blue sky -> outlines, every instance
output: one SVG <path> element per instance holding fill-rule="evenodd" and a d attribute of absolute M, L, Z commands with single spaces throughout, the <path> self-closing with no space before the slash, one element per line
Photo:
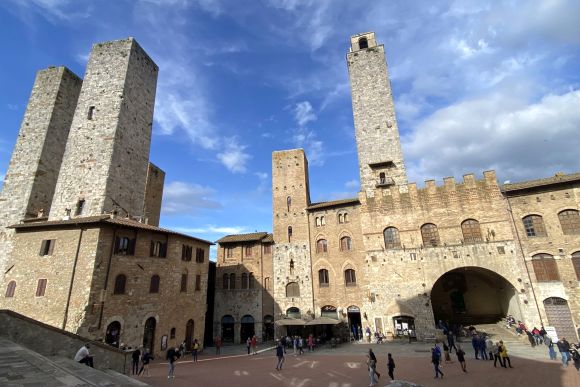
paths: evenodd
<path fill-rule="evenodd" d="M 350 35 L 373 30 L 385 46 L 409 179 L 423 185 L 423 180 L 455 176 L 495 169 L 500 180 L 516 181 L 552 175 L 555 171 L 580 172 L 580 2 L 572 0 L 518 1 L 395 1 L 357 2 L 337 0 L 145 0 L 139 1 L 7 0 L 0 2 L 0 43 L 3 53 L 0 59 L 0 177 L 5 174 L 36 71 L 51 65 L 65 65 L 82 77 L 92 43 L 134 36 L 160 67 L 150 160 L 167 172 L 161 225 L 214 241 L 225 234 L 271 229 L 271 151 L 304 147 L 310 163 L 311 195 L 313 202 L 356 196 L 358 189 L 358 171 L 346 61 Z"/>

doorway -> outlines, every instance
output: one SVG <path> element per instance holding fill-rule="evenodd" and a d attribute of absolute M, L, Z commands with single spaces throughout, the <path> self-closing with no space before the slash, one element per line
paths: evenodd
<path fill-rule="evenodd" d="M 144 330 L 143 343 L 143 347 L 150 350 L 148 351 L 152 354 L 155 354 L 154 347 L 155 339 L 156 319 L 153 317 L 151 317 L 146 320 Z"/>
<path fill-rule="evenodd" d="M 117 348 L 119 347 L 120 339 L 120 334 L 121 326 L 120 322 L 116 321 L 112 321 L 107 327 L 106 333 L 105 340 L 106 343 Z"/>
<path fill-rule="evenodd" d="M 247 339 L 252 337 L 255 334 L 254 319 L 253 317 L 249 315 L 244 315 L 241 320 L 240 331 L 240 337 L 241 343 L 245 343 Z"/>
<path fill-rule="evenodd" d="M 225 342 L 233 343 L 234 341 L 234 328 L 235 322 L 234 318 L 230 315 L 226 315 L 222 317 L 221 325 L 222 327 L 222 341 Z"/>
<path fill-rule="evenodd" d="M 543 302 L 549 325 L 556 329 L 556 333 L 559 339 L 566 338 L 568 342 L 576 341 L 576 334 L 571 313 L 566 300 L 558 297 L 551 297 L 544 300 Z"/>
<path fill-rule="evenodd" d="M 192 344 L 193 340 L 194 326 L 194 322 L 191 318 L 187 323 L 186 326 L 185 343 L 186 351 L 191 351 Z"/>
<path fill-rule="evenodd" d="M 352 305 L 347 308 L 347 313 L 349 329 L 352 340 L 362 340 L 363 335 L 362 328 L 362 323 L 360 310 L 361 309 L 357 306 Z"/>

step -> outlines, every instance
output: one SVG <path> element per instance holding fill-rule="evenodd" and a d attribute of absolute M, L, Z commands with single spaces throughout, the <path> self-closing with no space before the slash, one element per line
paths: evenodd
<path fill-rule="evenodd" d="M 52 357 L 51 360 L 56 364 L 87 383 L 92 386 L 108 387 L 119 386 L 125 386 L 129 387 L 134 386 L 147 386 L 147 384 L 110 370 L 100 370 L 86 366 L 86 365 L 76 362 L 72 359 L 61 357 Z"/>

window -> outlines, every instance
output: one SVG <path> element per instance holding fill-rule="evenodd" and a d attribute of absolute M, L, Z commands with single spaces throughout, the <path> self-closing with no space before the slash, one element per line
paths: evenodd
<path fill-rule="evenodd" d="M 252 255 L 252 246 L 245 246 L 245 256 L 247 257 L 251 257 Z"/>
<path fill-rule="evenodd" d="M 580 281 L 580 251 L 579 251 L 572 253 L 572 262 L 576 275 L 578 281 Z"/>
<path fill-rule="evenodd" d="M 226 258 L 232 258 L 233 256 L 233 248 L 229 247 L 227 247 L 226 249 L 225 247 L 226 253 Z"/>
<path fill-rule="evenodd" d="M 286 289 L 286 297 L 296 297 L 294 298 L 300 297 L 300 293 L 299 284 L 295 282 L 291 282 L 287 284 Z"/>
<path fill-rule="evenodd" d="M 398 229 L 394 227 L 387 227 L 383 232 L 384 238 L 385 248 L 389 249 L 400 248 L 401 246 L 400 240 L 399 233 Z"/>
<path fill-rule="evenodd" d="M 264 246 L 264 254 L 271 254 L 272 250 L 272 246 L 271 244 L 267 244 L 265 245 Z"/>
<path fill-rule="evenodd" d="M 343 217 L 344 221 L 344 223 L 348 223 L 349 219 L 348 220 L 348 215 L 346 212 Z"/>
<path fill-rule="evenodd" d="M 14 297 L 15 290 L 16 286 L 16 281 L 13 280 L 8 283 L 8 284 L 5 295 L 6 298 L 10 298 Z"/>
<path fill-rule="evenodd" d="M 505 255 L 505 247 L 503 246 L 497 246 L 497 249 L 498 253 L 503 255 L 504 253 Z"/>
<path fill-rule="evenodd" d="M 348 286 L 356 286 L 356 279 L 355 270 L 351 269 L 347 269 L 344 273 L 345 281 L 345 285 Z"/>
<path fill-rule="evenodd" d="M 340 247 L 341 251 L 348 251 L 352 250 L 352 241 L 350 237 L 349 236 L 345 236 L 340 239 Z"/>
<path fill-rule="evenodd" d="M 479 222 L 473 219 L 469 219 L 462 222 L 461 227 L 464 241 L 468 243 L 471 242 L 482 242 L 482 236 Z"/>
<path fill-rule="evenodd" d="M 316 217 L 315 220 L 315 226 L 317 227 L 321 226 L 320 217 Z"/>
<path fill-rule="evenodd" d="M 229 289 L 229 273 L 228 275 L 227 273 L 223 275 L 223 289 L 225 290 Z"/>
<path fill-rule="evenodd" d="M 125 294 L 126 282 L 126 276 L 123 274 L 118 274 L 115 279 L 114 290 L 113 294 Z"/>
<path fill-rule="evenodd" d="M 325 224 L 325 217 L 323 216 L 320 217 L 320 222 L 321 226 L 324 226 Z"/>
<path fill-rule="evenodd" d="M 542 217 L 538 215 L 528 215 L 522 219 L 526 234 L 529 237 L 546 237 L 547 235 L 543 221 Z"/>
<path fill-rule="evenodd" d="M 180 292 L 187 292 L 187 286 L 188 274 L 186 273 L 182 273 L 181 277 L 181 281 Z"/>
<path fill-rule="evenodd" d="M 559 220 L 562 228 L 563 234 L 568 235 L 576 235 L 580 234 L 580 218 L 579 211 L 571 209 L 561 211 L 558 215 Z"/>
<path fill-rule="evenodd" d="M 167 242 L 155 241 L 151 240 L 150 252 L 150 256 L 153 257 L 157 257 L 164 258 L 166 257 L 167 249 Z"/>
<path fill-rule="evenodd" d="M 327 269 L 321 269 L 318 271 L 319 279 L 319 286 L 322 287 L 328 287 L 329 285 L 329 274 Z"/>
<path fill-rule="evenodd" d="M 368 48 L 368 41 L 365 37 L 359 39 L 359 49 L 364 49 Z"/>
<path fill-rule="evenodd" d="M 422 225 L 421 230 L 422 238 L 424 246 L 438 246 L 440 243 L 438 231 L 437 226 L 433 224 L 429 223 Z"/>
<path fill-rule="evenodd" d="M 254 289 L 255 285 L 255 279 L 253 273 L 249 273 L 248 276 L 248 288 L 250 289 Z"/>
<path fill-rule="evenodd" d="M 316 252 L 319 253 L 326 253 L 327 251 L 327 240 L 325 239 L 319 239 L 316 244 Z"/>
<path fill-rule="evenodd" d="M 56 240 L 43 240 L 41 244 L 41 246 L 39 254 L 41 256 L 52 255 L 54 247 Z"/>
<path fill-rule="evenodd" d="M 537 254 L 532 257 L 532 261 L 534 272 L 538 281 L 539 282 L 560 281 L 559 277 L 556 262 L 552 255 L 546 254 Z"/>
<path fill-rule="evenodd" d="M 196 291 L 200 291 L 201 289 L 201 275 L 196 275 L 195 288 Z"/>
<path fill-rule="evenodd" d="M 338 217 L 339 224 L 340 222 L 341 224 L 344 223 L 344 216 L 343 214 L 339 214 Z"/>
<path fill-rule="evenodd" d="M 47 279 L 39 279 L 37 284 L 36 297 L 43 297 L 45 294 L 46 287 L 47 283 Z"/>
<path fill-rule="evenodd" d="M 85 201 L 84 199 L 80 199 L 79 201 L 78 199 L 77 205 L 75 211 L 75 216 L 82 215 L 83 209 L 84 209 Z"/>
<path fill-rule="evenodd" d="M 291 274 L 293 273 L 294 267 L 294 261 L 291 257 L 291 259 L 289 263 L 289 269 Z"/>
<path fill-rule="evenodd" d="M 266 290 L 270 290 L 270 277 L 265 277 L 264 280 L 264 287 Z"/>
<path fill-rule="evenodd" d="M 160 282 L 160 278 L 158 275 L 154 275 L 151 277 L 150 286 L 150 293 L 159 293 Z"/>
<path fill-rule="evenodd" d="M 384 172 L 381 172 L 379 175 L 379 184 L 382 185 L 386 184 L 386 176 Z"/>
<path fill-rule="evenodd" d="M 236 275 L 233 273 L 231 273 L 230 276 L 230 289 L 232 289 L 232 290 L 236 288 Z"/>
<path fill-rule="evenodd" d="M 125 236 L 117 236 L 115 243 L 114 253 L 118 255 L 134 255 L 135 245 L 135 240 Z"/>
<path fill-rule="evenodd" d="M 203 248 L 196 248 L 196 262 L 198 263 L 202 263 L 204 262 L 204 258 L 205 252 Z"/>
<path fill-rule="evenodd" d="M 248 287 L 248 277 L 247 273 L 242 273 L 241 280 L 241 288 L 243 289 L 247 289 Z"/>
<path fill-rule="evenodd" d="M 87 117 L 88 120 L 93 120 L 95 108 L 95 106 L 90 106 L 88 110 Z"/>
<path fill-rule="evenodd" d="M 292 232 L 292 228 L 290 225 L 288 228 L 288 240 L 289 244 L 291 242 Z"/>
<path fill-rule="evenodd" d="M 191 261 L 192 257 L 192 255 L 193 247 L 188 245 L 183 244 L 182 247 L 182 261 Z"/>
<path fill-rule="evenodd" d="M 290 196 L 287 196 L 286 200 L 287 204 L 287 211 L 289 212 L 291 207 L 291 203 L 292 201 Z"/>
<path fill-rule="evenodd" d="M 170 339 L 175 339 L 176 333 L 176 328 L 171 328 L 170 333 Z"/>

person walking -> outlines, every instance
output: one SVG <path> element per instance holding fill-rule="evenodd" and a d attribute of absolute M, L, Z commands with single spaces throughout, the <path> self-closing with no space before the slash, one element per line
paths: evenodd
<path fill-rule="evenodd" d="M 570 350 L 570 355 L 573 361 L 575 367 L 577 371 L 580 371 L 580 345 L 578 344 L 572 344 Z"/>
<path fill-rule="evenodd" d="M 503 367 L 507 369 L 506 364 L 509 365 L 509 368 L 513 368 L 509 357 L 507 348 L 504 343 L 500 339 L 499 346 L 499 353 L 501 357 L 501 359 L 503 363 Z"/>
<path fill-rule="evenodd" d="M 250 355 L 251 347 L 251 339 L 248 335 L 247 341 L 246 339 L 247 354 Z"/>
<path fill-rule="evenodd" d="M 568 364 L 568 362 L 570 359 L 570 344 L 564 337 L 557 342 L 557 346 L 559 351 L 561 355 L 561 360 L 564 368 L 567 368 Z"/>
<path fill-rule="evenodd" d="M 460 345 L 459 348 L 456 352 L 457 357 L 460 364 L 463 372 L 467 373 L 466 367 L 465 354 L 465 353 L 461 347 Z"/>
<path fill-rule="evenodd" d="M 308 340 L 307 345 L 308 343 L 309 352 L 313 352 L 314 350 L 314 339 L 312 334 L 310 334 L 308 338 Z"/>
<path fill-rule="evenodd" d="M 453 348 L 454 348 L 457 353 L 457 349 L 458 350 L 456 345 L 455 344 L 455 340 L 454 335 L 452 331 L 449 331 L 447 334 L 448 346 L 451 352 Z"/>
<path fill-rule="evenodd" d="M 500 355 L 499 348 L 499 342 L 497 342 L 493 345 L 493 349 L 494 362 L 494 366 L 495 368 L 498 360 L 501 367 L 505 367 L 505 365 Z"/>
<path fill-rule="evenodd" d="M 482 360 L 488 360 L 487 350 L 486 343 L 485 335 L 483 334 L 481 334 L 478 339 L 478 345 L 480 356 Z"/>
<path fill-rule="evenodd" d="M 145 376 L 150 377 L 149 366 L 150 361 L 153 359 L 148 349 L 144 348 L 143 353 L 142 360 L 142 364 L 138 374 L 139 377 L 142 373 Z"/>
<path fill-rule="evenodd" d="M 170 348 L 169 348 L 166 354 L 166 359 L 169 362 L 168 375 L 167 379 L 174 378 L 175 368 L 175 363 L 178 357 L 178 348 L 174 348 L 172 347 Z"/>
<path fill-rule="evenodd" d="M 298 354 L 301 355 L 304 353 L 303 346 L 304 348 L 304 341 L 303 337 L 300 336 L 298 339 Z"/>
<path fill-rule="evenodd" d="M 200 348 L 200 345 L 197 339 L 194 339 L 194 341 L 192 347 L 192 354 L 193 360 L 196 364 L 198 361 L 198 352 Z"/>
<path fill-rule="evenodd" d="M 449 348 L 446 343 L 443 343 L 443 348 L 445 360 L 447 362 L 451 362 L 450 354 L 449 352 Z"/>
<path fill-rule="evenodd" d="M 557 356 L 556 353 L 552 339 L 548 334 L 544 335 L 544 344 L 548 347 L 548 351 L 550 359 L 551 360 L 557 360 Z"/>
<path fill-rule="evenodd" d="M 485 344 L 486 346 L 487 351 L 489 351 L 489 360 L 492 361 L 494 360 L 494 356 L 493 351 L 494 346 L 493 342 L 489 336 L 486 336 Z"/>
<path fill-rule="evenodd" d="M 277 341 L 276 350 L 277 361 L 276 370 L 282 370 L 282 366 L 284 362 L 284 349 L 283 345 L 281 341 Z"/>
<path fill-rule="evenodd" d="M 479 351 L 479 342 L 477 334 L 474 334 L 472 337 L 472 346 L 474 350 L 475 354 L 475 359 L 479 359 L 478 353 Z"/>
<path fill-rule="evenodd" d="M 251 340 L 252 352 L 253 355 L 257 355 L 257 338 L 254 334 Z"/>
<path fill-rule="evenodd" d="M 139 348 L 136 348 L 132 353 L 132 375 L 134 375 L 138 374 L 139 370 L 139 365 L 141 358 L 141 352 Z"/>
<path fill-rule="evenodd" d="M 388 353 L 388 358 L 387 362 L 388 374 L 391 379 L 394 380 L 394 375 L 395 363 L 393 358 L 392 357 L 391 353 Z"/>
<path fill-rule="evenodd" d="M 220 336 L 221 335 L 217 335 L 214 340 L 216 348 L 216 355 L 220 355 L 221 353 L 222 340 Z"/>
<path fill-rule="evenodd" d="M 436 344 L 435 347 L 431 349 L 432 355 L 432 359 L 431 361 L 433 364 L 435 372 L 435 378 L 439 378 L 439 374 L 440 374 L 442 379 L 444 375 L 440 368 L 439 369 L 441 358 L 441 354 L 439 349 Z"/>
<path fill-rule="evenodd" d="M 369 374 L 370 379 L 370 383 L 369 386 L 375 386 L 378 382 L 377 378 L 375 376 L 376 374 L 379 378 L 380 376 L 381 375 L 376 372 L 376 364 L 377 362 L 376 357 L 371 348 L 369 348 L 369 352 L 367 355 L 367 363 Z"/>

